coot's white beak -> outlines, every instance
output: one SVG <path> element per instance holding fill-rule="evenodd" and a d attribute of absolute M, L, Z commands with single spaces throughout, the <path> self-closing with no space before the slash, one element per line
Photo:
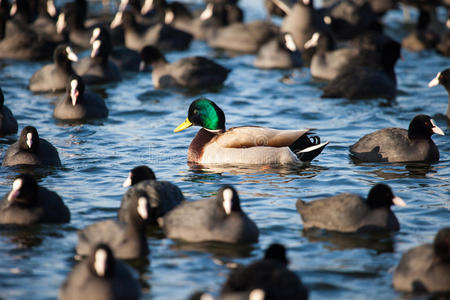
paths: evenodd
<path fill-rule="evenodd" d="M 78 81 L 75 79 L 71 81 L 71 83 L 70 96 L 72 101 L 72 105 L 74 106 L 76 105 L 79 94 L 79 92 L 77 88 L 78 86 Z"/>
<path fill-rule="evenodd" d="M 67 56 L 67 58 L 71 61 L 76 62 L 78 61 L 78 57 L 72 50 L 68 45 L 66 48 Z"/>
<path fill-rule="evenodd" d="M 61 34 L 67 25 L 66 22 L 65 18 L 65 14 L 64 13 L 60 13 L 60 16 L 59 14 L 58 19 L 56 25 L 56 30 L 58 34 Z"/>
<path fill-rule="evenodd" d="M 98 54 L 99 49 L 101 45 L 101 41 L 99 40 L 95 40 L 92 45 L 92 49 L 90 57 L 93 58 Z"/>
<path fill-rule="evenodd" d="M 228 188 L 223 191 L 223 206 L 226 214 L 229 215 L 231 214 L 232 208 L 232 201 L 233 193 L 231 189 Z"/>
<path fill-rule="evenodd" d="M 445 135 L 445 134 L 442 129 L 437 126 L 433 119 L 431 119 L 431 124 L 433 125 L 432 130 L 435 133 L 439 135 Z"/>
<path fill-rule="evenodd" d="M 138 213 L 144 221 L 148 219 L 148 213 L 147 204 L 148 200 L 144 197 L 140 197 L 138 200 L 138 205 L 137 209 Z"/>
<path fill-rule="evenodd" d="M 166 8 L 164 22 L 167 24 L 171 24 L 173 22 L 174 18 L 175 17 L 173 12 L 171 11 L 173 10 L 167 9 Z"/>
<path fill-rule="evenodd" d="M 53 0 L 47 0 L 47 11 L 50 16 L 53 17 L 57 14 L 57 11 L 55 6 Z"/>
<path fill-rule="evenodd" d="M 213 9 L 214 5 L 213 3 L 208 3 L 207 6 L 203 12 L 201 13 L 200 18 L 203 22 L 204 21 L 212 17 L 213 13 Z"/>
<path fill-rule="evenodd" d="M 123 15 L 122 11 L 118 11 L 115 16 L 110 25 L 110 28 L 113 29 L 117 27 L 122 24 L 122 15 Z"/>
<path fill-rule="evenodd" d="M 144 4 L 141 9 L 141 13 L 142 15 L 146 15 L 149 12 L 154 8 L 153 0 L 146 0 L 144 3 Z"/>
<path fill-rule="evenodd" d="M 434 79 L 429 82 L 428 87 L 432 87 L 436 86 L 440 84 L 439 78 L 441 74 L 441 72 L 439 72 Z"/>
<path fill-rule="evenodd" d="M 91 38 L 89 43 L 92 44 L 93 44 L 94 41 L 99 37 L 101 30 L 99 27 L 97 27 L 93 30 Z"/>
<path fill-rule="evenodd" d="M 132 175 L 130 171 L 128 178 L 127 176 L 127 178 L 123 183 L 123 187 L 127 187 L 131 186 L 132 182 L 131 177 Z"/>
<path fill-rule="evenodd" d="M 106 272 L 107 254 L 105 250 L 101 249 L 100 249 L 96 251 L 95 256 L 94 264 L 94 268 L 96 272 L 99 277 L 103 277 L 104 276 Z"/>
<path fill-rule="evenodd" d="M 27 133 L 26 139 L 27 138 L 26 144 L 27 144 L 30 149 L 32 146 L 33 141 L 32 140 L 32 133 Z"/>
<path fill-rule="evenodd" d="M 21 191 L 19 191 L 23 183 L 21 178 L 17 179 L 13 182 L 13 186 L 11 191 L 8 196 L 8 201 L 11 201 L 17 198 L 20 192 Z"/>
<path fill-rule="evenodd" d="M 399 197 L 398 198 L 397 196 L 393 198 L 392 201 L 394 204 L 395 205 L 404 207 L 408 205 L 404 202 L 404 200 Z"/>
<path fill-rule="evenodd" d="M 286 48 L 293 52 L 295 52 L 297 49 L 295 42 L 291 34 L 289 33 L 288 33 L 284 35 L 285 44 Z"/>
<path fill-rule="evenodd" d="M 318 32 L 317 32 L 312 35 L 311 39 L 310 39 L 304 44 L 304 48 L 307 49 L 317 46 L 320 35 Z"/>

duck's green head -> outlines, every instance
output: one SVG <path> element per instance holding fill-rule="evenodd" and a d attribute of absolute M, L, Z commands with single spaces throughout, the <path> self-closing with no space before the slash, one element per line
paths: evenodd
<path fill-rule="evenodd" d="M 183 130 L 193 125 L 200 126 L 206 129 L 213 130 L 225 130 L 225 116 L 223 111 L 212 101 L 203 97 L 192 102 L 189 108 L 188 115 L 185 121 L 176 128 L 173 132 L 178 132 Z"/>

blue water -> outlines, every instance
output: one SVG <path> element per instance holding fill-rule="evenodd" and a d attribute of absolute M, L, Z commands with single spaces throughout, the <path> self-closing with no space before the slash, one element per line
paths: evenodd
<path fill-rule="evenodd" d="M 212 243 L 203 245 L 181 244 L 165 238 L 160 231 L 149 235 L 150 254 L 147 259 L 133 264 L 143 287 L 143 299 L 185 299 L 195 290 L 206 290 L 216 295 L 229 272 L 230 263 L 245 264 L 260 257 L 270 242 L 281 242 L 287 246 L 291 269 L 298 274 L 310 289 L 312 299 L 422 299 L 394 291 L 391 284 L 393 270 L 404 251 L 418 244 L 431 241 L 439 228 L 450 225 L 450 149 L 448 124 L 445 119 L 436 116 L 435 121 L 448 135 L 432 137 L 440 149 L 441 161 L 433 164 L 353 164 L 348 155 L 348 147 L 363 135 L 384 127 L 407 127 L 411 119 L 418 113 L 433 115 L 446 112 L 447 95 L 443 87 L 428 88 L 427 84 L 438 72 L 449 66 L 450 60 L 429 51 L 418 53 L 402 52 L 404 58 L 396 66 L 399 94 L 394 104 L 383 100 L 356 101 L 321 99 L 321 84 L 312 80 L 308 69 L 304 68 L 292 72 L 259 70 L 252 67 L 253 55 L 228 57 L 210 49 L 202 42 L 194 42 L 189 50 L 167 55 L 170 61 L 197 54 L 209 56 L 233 70 L 222 89 L 196 95 L 173 91 L 154 90 L 150 74 L 126 74 L 122 82 L 94 89 L 105 97 L 110 113 L 107 120 L 78 125 L 59 123 L 52 118 L 54 96 L 32 94 L 26 87 L 30 76 L 45 63 L 5 61 L 0 62 L 0 84 L 5 94 L 5 101 L 18 119 L 20 128 L 33 124 L 42 136 L 58 148 L 63 167 L 54 169 L 32 169 L 40 184 L 59 193 L 71 210 L 72 222 L 65 225 L 38 225 L 22 228 L 11 226 L 0 226 L 0 299 L 53 299 L 57 297 L 59 287 L 75 263 L 76 231 L 94 222 L 114 217 L 125 189 L 120 186 L 132 167 L 145 164 L 151 167 L 159 179 L 174 182 L 190 201 L 212 196 L 222 183 L 233 184 L 240 193 L 243 208 L 260 228 L 260 242 L 254 245 L 238 247 Z M 198 128 L 191 128 L 175 135 L 172 130 L 185 119 L 189 103 L 200 95 L 212 99 L 225 111 L 228 126 L 259 125 L 282 129 L 315 128 L 322 139 L 331 143 L 309 167 L 301 168 L 254 169 L 234 168 L 192 170 L 186 163 L 187 148 Z M 320 232 L 305 233 L 294 205 L 298 197 L 308 201 L 343 192 L 351 192 L 366 195 L 371 186 L 379 181 L 391 185 L 395 194 L 403 198 L 409 206 L 394 209 L 401 224 L 400 232 L 375 238 L 363 236 L 359 238 Z M 384 19 L 389 29 L 398 40 L 406 33 L 401 11 L 394 11 Z M 20 169 L 1 167 L 0 172 L 0 195 L 7 193 Z M 265 17 L 261 1 L 242 1 L 247 20 Z M 14 135 L 0 139 L 1 156 L 18 137 Z M 293 83 L 284 83 L 279 80 L 291 72 Z"/>

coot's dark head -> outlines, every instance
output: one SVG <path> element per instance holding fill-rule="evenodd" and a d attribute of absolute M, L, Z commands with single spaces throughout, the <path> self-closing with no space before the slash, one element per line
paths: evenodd
<path fill-rule="evenodd" d="M 24 150 L 29 152 L 33 152 L 35 153 L 39 148 L 39 135 L 35 127 L 31 126 L 27 126 L 22 129 L 19 139 L 19 146 L 21 150 Z"/>
<path fill-rule="evenodd" d="M 277 243 L 273 243 L 266 249 L 264 259 L 266 260 L 270 259 L 271 260 L 275 260 L 280 262 L 284 265 L 287 266 L 288 262 L 289 262 L 286 256 L 286 248 L 282 245 Z"/>
<path fill-rule="evenodd" d="M 383 207 L 389 208 L 391 205 L 406 206 L 406 204 L 400 197 L 396 197 L 389 186 L 385 184 L 377 184 L 373 186 L 369 192 L 367 199 L 367 203 L 370 209 L 382 208 Z"/>
<path fill-rule="evenodd" d="M 427 85 L 430 87 L 436 86 L 439 84 L 443 85 L 446 89 L 448 91 L 450 91 L 450 68 L 448 68 L 438 73 L 434 79 Z"/>
<path fill-rule="evenodd" d="M 93 250 L 89 258 L 89 266 L 90 270 L 95 276 L 103 278 L 107 278 L 111 277 L 114 273 L 115 269 L 115 259 L 112 252 L 110 248 L 107 244 L 98 244 Z"/>
<path fill-rule="evenodd" d="M 410 123 L 408 130 L 408 137 L 411 139 L 430 139 L 433 134 L 435 133 L 440 135 L 444 135 L 444 132 L 436 125 L 434 121 L 430 116 L 424 115 L 416 115 Z"/>
<path fill-rule="evenodd" d="M 437 256 L 444 261 L 449 262 L 450 262 L 450 227 L 446 227 L 439 230 L 439 231 L 435 237 L 433 245 L 434 245 L 434 250 Z"/>
<path fill-rule="evenodd" d="M 156 180 L 156 177 L 152 169 L 144 165 L 140 166 L 138 166 L 132 169 L 129 174 L 128 178 L 124 181 L 123 186 L 125 187 L 132 186 L 144 180 Z"/>
<path fill-rule="evenodd" d="M 384 71 L 392 73 L 394 69 L 394 67 L 397 61 L 401 56 L 401 44 L 396 41 L 391 39 L 387 39 L 387 41 L 383 43 L 380 49 L 381 61 L 382 66 Z"/>
<path fill-rule="evenodd" d="M 72 75 L 67 85 L 66 90 L 68 96 L 67 100 L 69 100 L 72 104 L 74 106 L 81 102 L 84 98 L 85 85 L 83 79 L 79 76 L 75 74 L 73 75 Z"/>
<path fill-rule="evenodd" d="M 32 206 L 37 204 L 37 199 L 38 185 L 36 181 L 32 175 L 24 173 L 16 177 L 13 183 L 12 189 L 8 196 L 8 201 L 16 203 L 25 206 Z"/>
<path fill-rule="evenodd" d="M 233 212 L 241 212 L 240 201 L 237 191 L 230 185 L 225 185 L 218 190 L 216 198 L 218 205 L 220 211 L 224 211 L 226 215 L 230 215 Z"/>
<path fill-rule="evenodd" d="M 141 50 L 140 54 L 141 58 L 141 63 L 140 70 L 142 71 L 151 66 L 155 64 L 162 63 L 166 63 L 167 61 L 164 55 L 157 47 L 153 46 L 146 46 Z"/>

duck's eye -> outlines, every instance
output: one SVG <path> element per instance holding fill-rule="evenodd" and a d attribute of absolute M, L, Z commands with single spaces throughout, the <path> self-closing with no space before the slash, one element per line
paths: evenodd
<path fill-rule="evenodd" d="M 196 114 L 198 114 L 198 110 L 196 109 L 194 109 L 193 113 Z"/>

